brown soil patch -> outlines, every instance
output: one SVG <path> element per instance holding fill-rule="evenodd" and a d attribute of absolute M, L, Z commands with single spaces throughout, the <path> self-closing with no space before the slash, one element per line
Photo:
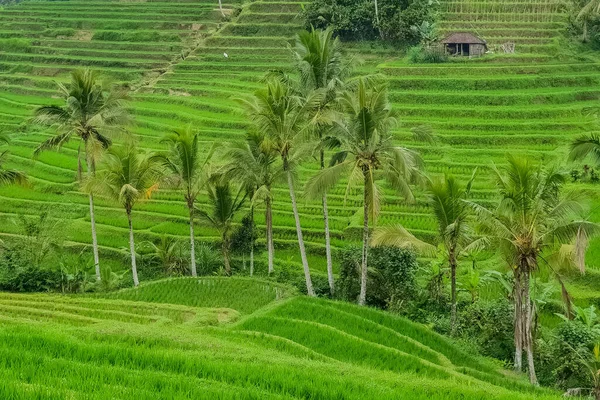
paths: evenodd
<path fill-rule="evenodd" d="M 73 35 L 72 39 L 80 41 L 84 41 L 86 42 L 91 41 L 94 34 L 94 32 L 93 31 L 85 30 L 79 30 Z"/>
<path fill-rule="evenodd" d="M 172 96 L 189 97 L 191 96 L 191 94 L 183 91 L 178 91 L 170 89 L 169 90 L 169 95 Z"/>

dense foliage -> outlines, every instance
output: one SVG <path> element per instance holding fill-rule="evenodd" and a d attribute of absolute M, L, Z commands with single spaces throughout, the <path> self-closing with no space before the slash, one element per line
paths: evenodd
<path fill-rule="evenodd" d="M 400 1 L 388 0 L 378 0 L 378 15 L 376 15 L 374 2 L 358 0 L 316 0 L 307 5 L 303 12 L 306 26 L 322 29 L 330 28 L 344 40 L 376 40 L 380 39 L 404 46 L 418 44 L 421 39 L 419 32 L 412 28 L 420 25 L 425 21 L 432 23 L 435 19 L 435 4 L 430 0 L 404 0 Z"/>

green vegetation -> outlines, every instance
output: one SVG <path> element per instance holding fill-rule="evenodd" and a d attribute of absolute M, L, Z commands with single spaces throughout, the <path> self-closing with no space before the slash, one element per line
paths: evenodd
<path fill-rule="evenodd" d="M 345 14 L 320 1 L 309 4 L 264 0 L 247 3 L 190 3 L 186 1 L 27 1 L 4 3 L 0 15 L 0 133 L 11 135 L 10 153 L 1 153 L 3 183 L 22 183 L 26 172 L 29 184 L 0 186 L 0 285 L 10 291 L 96 292 L 95 297 L 182 305 L 188 307 L 231 307 L 245 316 L 232 328 L 169 326 L 161 335 L 127 321 L 104 323 L 89 311 L 68 308 L 21 312 L 6 305 L 6 382 L 7 396 L 18 396 L 27 388 L 32 396 L 81 397 L 80 389 L 90 376 L 106 377 L 91 397 L 130 397 L 134 387 L 148 399 L 154 393 L 142 384 L 150 381 L 169 398 L 208 397 L 219 390 L 223 397 L 281 397 L 432 398 L 554 398 L 554 392 L 536 389 L 475 356 L 475 348 L 521 370 L 521 349 L 525 351 L 531 381 L 559 388 L 598 386 L 587 370 L 599 337 L 592 307 L 599 304 L 596 225 L 598 176 L 585 157 L 597 154 L 598 57 L 594 52 L 598 15 L 596 2 L 566 6 L 550 1 L 392 3 L 378 0 L 360 5 L 362 13 Z M 480 58 L 442 57 L 430 51 L 438 35 L 470 29 L 487 40 L 489 53 Z M 444 220 L 431 202 L 431 189 L 418 185 L 424 175 L 433 180 L 447 175 L 469 195 L 456 194 L 459 217 Z M 424 322 L 429 328 L 390 315 L 345 304 L 304 298 L 272 303 L 289 291 L 273 282 L 290 283 L 312 296 L 340 296 Z M 109 290 L 178 274 L 222 274 L 221 264 L 229 275 L 262 275 L 268 282 L 207 277 L 148 282 L 135 289 Z M 370 249 L 373 228 L 402 226 L 394 242 L 410 250 Z M 340 43 L 331 32 L 358 26 L 370 30 L 356 35 L 375 40 Z M 332 31 L 297 32 L 309 14 L 331 26 Z M 71 382 L 63 382 L 52 371 L 89 366 Z M 141 348 L 107 367 L 101 360 L 120 354 L 131 341 Z M 564 165 L 570 144 L 578 137 L 571 150 L 571 175 L 536 165 Z M 204 186 L 210 171 L 212 188 L 240 187 L 239 197 Z M 213 350 L 233 347 L 243 343 L 242 359 Z M 46 381 L 34 366 L 37 356 L 49 362 Z M 464 350 L 433 332 L 449 333 L 464 341 Z M 32 156 L 41 142 L 61 149 Z M 388 41 L 402 46 L 419 42 L 422 47 L 402 53 Z M 48 333 L 38 334 L 29 325 L 35 320 L 48 326 Z M 200 396 L 194 387 L 198 378 L 212 388 Z M 411 254 L 428 242 L 442 251 Z M 167 134 L 186 131 L 186 139 L 162 140 Z M 360 260 L 346 248 L 363 242 Z M 213 224 L 200 219 L 199 210 L 209 211 Z M 585 194 L 594 200 L 588 210 L 579 196 Z M 459 238 L 457 220 L 470 233 Z M 24 347 L 29 358 L 12 362 Z M 82 180 L 84 156 L 89 177 Z M 128 154 L 115 155 L 124 143 Z M 163 379 L 177 374 L 177 383 Z M 131 276 L 124 266 L 131 260 Z"/>

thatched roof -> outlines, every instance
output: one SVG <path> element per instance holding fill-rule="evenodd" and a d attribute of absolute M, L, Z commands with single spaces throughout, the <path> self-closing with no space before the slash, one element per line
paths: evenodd
<path fill-rule="evenodd" d="M 486 44 L 486 41 L 469 32 L 456 32 L 451 34 L 441 41 L 445 44 L 453 43 L 476 44 Z"/>

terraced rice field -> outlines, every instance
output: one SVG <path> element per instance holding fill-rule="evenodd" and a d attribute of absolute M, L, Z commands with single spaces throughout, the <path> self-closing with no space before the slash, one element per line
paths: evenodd
<path fill-rule="evenodd" d="M 291 70 L 287 44 L 301 26 L 299 2 L 274 0 L 243 3 L 225 2 L 227 13 L 240 6 L 242 11 L 229 22 L 223 20 L 215 4 L 182 0 L 133 2 L 107 1 L 27 1 L 0 11 L 0 38 L 28 40 L 29 45 L 15 44 L 0 53 L 0 128 L 13 133 L 11 165 L 27 171 L 33 177 L 34 189 L 0 188 L 0 232 L 7 234 L 18 233 L 10 222 L 16 213 L 35 215 L 40 207 L 51 206 L 54 213 L 71 222 L 67 243 L 77 247 L 90 243 L 87 198 L 77 191 L 75 180 L 77 143 L 70 144 L 60 153 L 46 153 L 34 161 L 31 157 L 33 148 L 49 133 L 25 127 L 35 105 L 54 103 L 55 80 L 64 80 L 68 71 L 78 66 L 92 66 L 119 81 L 131 81 L 136 124 L 131 129 L 145 149 L 161 149 L 158 139 L 170 129 L 190 124 L 201 131 L 206 143 L 242 140 L 247 124 L 232 98 L 248 94 L 260 86 L 259 80 L 267 70 Z M 461 177 L 469 177 L 474 167 L 481 167 L 474 193 L 477 201 L 492 201 L 495 194 L 488 171 L 492 163 L 502 164 L 507 153 L 529 154 L 547 161 L 564 158 L 568 140 L 592 127 L 592 119 L 581 115 L 582 108 L 597 104 L 600 93 L 599 62 L 585 57 L 575 58 L 561 51 L 559 44 L 566 17 L 562 8 L 552 1 L 476 1 L 443 1 L 440 25 L 443 31 L 473 31 L 486 39 L 494 53 L 481 59 L 456 61 L 442 65 L 410 65 L 400 58 L 396 51 L 369 44 L 347 45 L 349 55 L 365 60 L 355 72 L 383 73 L 390 80 L 391 98 L 403 124 L 396 131 L 399 142 L 422 151 L 430 174 L 450 172 Z M 135 230 L 139 240 L 152 239 L 163 233 L 183 238 L 188 234 L 186 211 L 179 192 L 164 190 L 136 210 Z M 406 204 L 389 190 L 379 224 L 401 223 L 421 237 L 433 236 L 436 226 L 421 198 L 416 204 Z M 111 203 L 97 199 L 98 239 L 106 256 L 117 253 L 127 246 L 126 223 L 122 210 Z M 295 252 L 295 228 L 285 187 L 275 188 L 275 233 L 278 265 L 300 261 Z M 345 206 L 341 186 L 329 198 L 333 246 L 340 247 L 355 239 L 359 228 L 352 217 L 362 202 L 357 190 Z M 303 230 L 313 255 L 311 269 L 322 272 L 323 225 L 319 203 L 300 202 Z M 436 147 L 412 141 L 411 127 L 429 125 L 438 136 Z M 202 225 L 195 230 L 200 240 L 217 240 L 216 232 Z M 316 164 L 307 163 L 300 172 L 300 185 L 317 169 Z M 516 54 L 500 54 L 498 46 L 507 41 L 515 42 Z M 594 241 L 591 252 L 596 253 L 600 242 Z M 259 225 L 264 223 L 261 211 L 257 213 Z M 592 267 L 599 263 L 590 256 Z"/>
<path fill-rule="evenodd" d="M 240 317 L 244 310 L 200 302 L 194 307 L 170 304 L 173 298 L 168 291 L 154 294 L 150 302 L 131 301 L 126 291 L 118 298 L 105 299 L 77 296 L 0 294 L 0 396 L 4 399 L 101 399 L 113 398 L 166 399 L 417 399 L 447 400 L 452 399 L 529 399 L 548 400 L 561 398 L 555 392 L 532 387 L 486 360 L 464 352 L 449 341 L 424 327 L 385 313 L 341 303 L 298 297 L 265 301 L 259 309 Z M 224 293 L 242 290 L 238 297 L 247 302 L 253 302 L 251 295 L 264 290 L 264 282 L 241 279 L 204 279 L 176 279 L 180 292 L 186 292 L 190 283 L 202 282 L 200 286 Z"/>

